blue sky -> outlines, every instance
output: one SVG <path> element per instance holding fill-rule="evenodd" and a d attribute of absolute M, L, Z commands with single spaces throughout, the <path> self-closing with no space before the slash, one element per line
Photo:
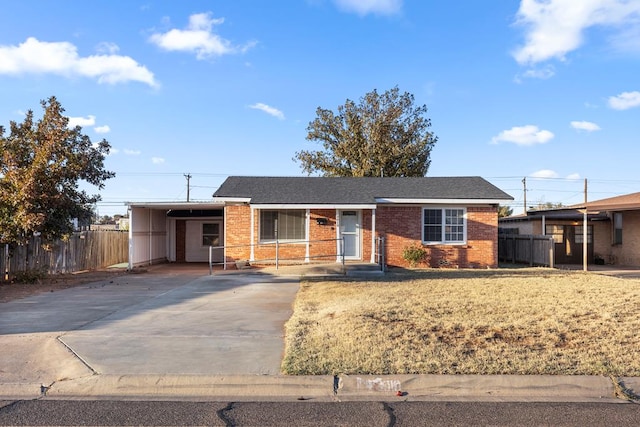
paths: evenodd
<path fill-rule="evenodd" d="M 382 92 L 395 86 L 414 95 L 417 105 L 427 104 L 433 132 L 440 138 L 433 151 L 428 176 L 482 176 L 513 196 L 515 214 L 524 208 L 523 177 L 527 178 L 527 203 L 582 203 L 585 178 L 590 200 L 640 191 L 638 165 L 640 122 L 640 0 L 493 0 L 489 1 L 355 0 L 96 1 L 43 1 L 3 2 L 0 24 L 0 125 L 7 127 L 10 120 L 21 121 L 28 108 L 40 117 L 40 100 L 56 95 L 74 124 L 80 124 L 94 142 L 106 138 L 113 147 L 105 166 L 117 174 L 101 192 L 100 214 L 125 213 L 124 201 L 186 201 L 187 174 L 191 174 L 191 200 L 207 200 L 228 175 L 303 175 L 293 158 L 296 151 L 320 148 L 319 144 L 305 140 L 307 127 L 318 107 L 334 110 L 348 99 L 356 100 L 373 89 Z"/>

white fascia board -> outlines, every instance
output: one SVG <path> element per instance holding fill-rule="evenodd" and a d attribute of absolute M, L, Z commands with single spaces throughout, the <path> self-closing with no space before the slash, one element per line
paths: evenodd
<path fill-rule="evenodd" d="M 162 209 L 219 209 L 224 207 L 224 204 L 219 202 L 213 201 L 215 202 L 125 202 L 125 206 L 126 205 L 131 208 L 139 208 Z"/>
<path fill-rule="evenodd" d="M 251 198 L 241 197 L 215 197 L 213 198 L 214 202 L 225 203 L 249 203 L 251 200 Z"/>
<path fill-rule="evenodd" d="M 391 198 L 376 198 L 376 202 L 380 204 L 418 204 L 422 205 L 426 204 L 449 205 L 475 205 L 498 204 L 507 202 L 510 200 L 488 199 L 413 199 Z"/>
<path fill-rule="evenodd" d="M 252 204 L 251 207 L 258 209 L 343 209 L 347 210 L 362 209 L 376 209 L 377 205 L 373 204 Z"/>

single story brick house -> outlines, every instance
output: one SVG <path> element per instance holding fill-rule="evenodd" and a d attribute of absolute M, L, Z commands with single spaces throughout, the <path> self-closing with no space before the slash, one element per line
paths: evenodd
<path fill-rule="evenodd" d="M 448 265 L 463 268 L 484 268 L 497 266 L 498 204 L 512 200 L 510 196 L 480 177 L 365 178 L 341 177 L 254 177 L 232 176 L 227 179 L 213 195 L 213 201 L 224 205 L 224 256 L 229 260 L 246 260 L 256 262 L 274 262 L 277 240 L 280 259 L 301 262 L 340 261 L 342 254 L 347 261 L 378 262 L 379 238 L 383 237 L 386 265 L 408 266 L 402 255 L 405 248 L 415 246 L 424 248 L 428 254 L 425 265 L 434 266 Z"/>
<path fill-rule="evenodd" d="M 378 262 L 380 238 L 384 238 L 385 264 L 393 266 L 408 266 L 402 255 L 404 249 L 411 246 L 423 247 L 428 254 L 423 266 L 448 266 L 464 268 L 484 268 L 497 266 L 498 204 L 509 202 L 513 198 L 481 177 L 367 178 L 292 177 L 255 177 L 233 176 L 226 179 L 209 202 L 128 202 L 130 223 L 129 232 L 129 267 L 165 262 L 208 262 L 210 246 L 219 247 L 213 251 L 213 262 L 249 261 L 256 263 L 274 263 L 277 245 L 280 260 L 284 262 L 341 262 L 343 254 L 345 260 L 366 263 Z"/>
<path fill-rule="evenodd" d="M 602 262 L 613 265 L 632 266 L 640 266 L 640 192 L 554 209 L 529 211 L 525 214 L 499 219 L 500 232 L 530 235 L 552 235 L 555 243 L 555 264 L 581 264 L 583 260 L 583 245 L 584 209 L 587 209 L 587 263 Z"/>

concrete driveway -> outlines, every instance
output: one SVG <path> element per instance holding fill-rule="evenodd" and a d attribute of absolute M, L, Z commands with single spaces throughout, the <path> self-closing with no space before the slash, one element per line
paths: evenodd
<path fill-rule="evenodd" d="M 202 271 L 175 271 L 170 268 L 158 268 L 148 273 L 125 275 L 114 279 L 0 304 L 0 383 L 35 383 L 50 384 L 56 381 L 100 374 L 124 375 L 131 374 L 278 374 L 284 348 L 283 325 L 292 313 L 292 304 L 300 283 L 297 277 L 281 277 L 264 274 L 221 274 L 210 276 Z"/>

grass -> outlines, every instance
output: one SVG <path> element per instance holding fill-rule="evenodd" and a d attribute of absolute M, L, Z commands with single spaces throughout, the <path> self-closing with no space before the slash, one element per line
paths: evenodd
<path fill-rule="evenodd" d="M 286 325 L 286 347 L 282 370 L 287 374 L 523 374 L 640 376 L 640 280 L 615 278 L 591 273 L 535 269 L 469 270 L 430 270 L 387 274 L 379 279 L 366 281 L 350 280 L 307 281 L 303 283 L 295 301 L 293 315 Z"/>

